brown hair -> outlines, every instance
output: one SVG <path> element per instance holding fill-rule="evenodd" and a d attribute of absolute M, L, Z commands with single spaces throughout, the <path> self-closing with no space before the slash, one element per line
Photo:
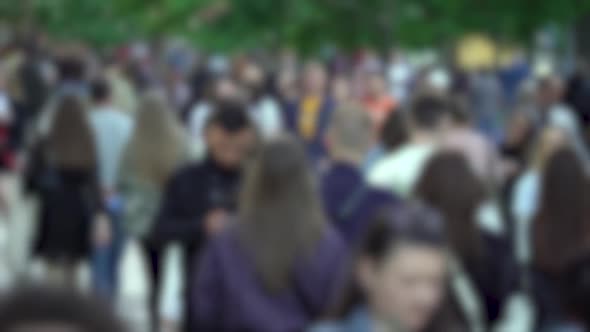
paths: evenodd
<path fill-rule="evenodd" d="M 590 188 L 586 173 L 580 161 L 574 152 L 565 147 L 556 151 L 550 158 L 544 170 L 542 182 L 542 192 L 540 202 L 540 207 L 533 225 L 534 265 L 540 269 L 549 273 L 560 273 L 566 264 L 589 248 L 590 242 L 590 205 L 588 201 L 590 194 Z"/>
<path fill-rule="evenodd" d="M 142 179 L 159 186 L 163 185 L 170 175 L 179 164 L 186 149 L 184 137 L 181 128 L 163 97 L 153 92 L 149 92 L 142 98 L 137 115 L 135 127 L 126 153 L 125 166 L 129 167 Z"/>
<path fill-rule="evenodd" d="M 88 115 L 85 105 L 79 98 L 72 96 L 64 96 L 58 103 L 56 112 L 48 138 L 47 147 L 48 156 L 58 167 L 78 168 L 82 168 L 86 169 L 95 168 L 97 160 L 94 138 L 88 119 Z"/>
<path fill-rule="evenodd" d="M 290 282 L 290 273 L 297 258 L 311 253 L 324 233 L 325 220 L 318 194 L 304 149 L 299 142 L 289 136 L 281 136 L 265 144 L 261 149 L 256 159 L 250 167 L 242 190 L 239 209 L 240 219 L 239 234 L 241 241 L 249 253 L 256 269 L 264 285 L 271 291 L 277 291 L 288 286 Z"/>
<path fill-rule="evenodd" d="M 476 219 L 476 212 L 485 195 L 484 187 L 472 170 L 463 156 L 456 152 L 447 151 L 434 156 L 426 166 L 415 191 L 415 196 L 434 208 L 438 209 L 447 222 L 447 230 L 451 247 L 460 258 L 472 262 L 477 261 L 483 251 Z"/>

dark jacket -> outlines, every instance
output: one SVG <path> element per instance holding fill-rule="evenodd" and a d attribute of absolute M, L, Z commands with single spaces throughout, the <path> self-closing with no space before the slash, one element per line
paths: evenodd
<path fill-rule="evenodd" d="M 235 230 L 230 230 L 220 235 L 209 243 L 200 262 L 195 286 L 193 290 L 193 301 L 194 331 L 240 332 L 244 331 L 259 332 L 300 332 L 328 308 L 333 300 L 339 285 L 345 254 L 344 245 L 338 233 L 328 226 L 325 234 L 314 253 L 298 261 L 293 270 L 293 285 L 274 294 L 267 291 L 259 279 L 252 263 L 238 241 Z"/>
<path fill-rule="evenodd" d="M 97 181 L 96 171 L 77 169 L 56 168 L 46 170 L 41 178 L 39 178 L 37 192 L 40 193 L 41 207 L 40 220 L 35 250 L 36 254 L 47 259 L 64 259 L 75 261 L 88 257 L 90 253 L 90 230 L 95 217 L 102 208 L 101 197 Z"/>
<path fill-rule="evenodd" d="M 370 222 L 384 206 L 399 203 L 399 200 L 387 192 L 369 187 L 359 170 L 349 164 L 336 162 L 332 164 L 328 170 L 322 175 L 321 184 L 321 191 L 326 212 L 336 228 L 340 231 L 344 239 L 349 245 L 353 245 L 359 241 L 370 226 Z"/>
<path fill-rule="evenodd" d="M 194 247 L 199 246 L 203 239 L 202 220 L 209 212 L 215 209 L 222 209 L 232 212 L 236 209 L 237 192 L 240 180 L 240 171 L 226 170 L 220 167 L 210 158 L 198 163 L 189 165 L 179 170 L 171 179 L 165 189 L 161 208 L 150 238 L 151 242 L 160 245 L 178 241 L 188 247 Z"/>
<path fill-rule="evenodd" d="M 507 241 L 499 237 L 484 233 L 482 238 L 484 249 L 482 257 L 475 262 L 461 262 L 465 271 L 469 276 L 478 294 L 483 312 L 484 325 L 490 325 L 499 319 L 510 295 L 518 288 L 518 270 L 511 254 Z M 456 320 L 467 322 L 455 293 L 449 298 L 450 305 L 453 309 Z"/>

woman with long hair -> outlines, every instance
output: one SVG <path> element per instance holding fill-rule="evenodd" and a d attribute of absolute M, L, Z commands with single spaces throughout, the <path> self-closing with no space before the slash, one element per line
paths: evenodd
<path fill-rule="evenodd" d="M 513 284 L 516 277 L 512 262 L 512 256 L 508 248 L 509 243 L 500 235 L 486 231 L 480 226 L 479 211 L 486 198 L 484 186 L 461 153 L 457 152 L 445 151 L 434 156 L 427 165 L 415 191 L 415 197 L 436 209 L 442 214 L 447 223 L 447 231 L 449 238 L 449 244 L 455 261 L 460 269 L 451 272 L 460 272 L 465 275 L 472 285 L 472 298 L 479 299 L 478 319 L 484 327 L 494 322 L 499 318 L 504 302 L 512 290 Z M 457 307 L 463 307 L 462 298 L 457 294 L 453 294 Z M 473 320 L 473 317 L 465 317 L 466 320 Z"/>
<path fill-rule="evenodd" d="M 171 175 L 187 157 L 188 151 L 186 139 L 181 127 L 166 102 L 165 98 L 155 92 L 149 92 L 141 99 L 137 115 L 134 130 L 126 150 L 121 170 L 120 187 L 126 202 L 125 215 L 125 225 L 128 234 L 135 237 L 142 238 L 149 232 L 152 224 L 163 188 Z"/>
<path fill-rule="evenodd" d="M 211 241 L 205 251 L 197 271 L 197 278 L 193 293 L 195 328 L 205 331 L 300 331 L 325 310 L 333 296 L 336 287 L 342 261 L 345 254 L 344 244 L 335 231 L 326 222 L 305 150 L 293 137 L 283 136 L 274 139 L 264 145 L 248 171 L 241 195 L 237 223 Z"/>
<path fill-rule="evenodd" d="M 91 248 L 91 233 L 95 226 L 98 243 L 108 241 L 108 220 L 98 217 L 102 208 L 100 190 L 97 183 L 97 160 L 93 138 L 84 103 L 76 97 L 66 96 L 58 103 L 54 120 L 46 142 L 44 152 L 47 162 L 37 181 L 41 202 L 40 221 L 35 253 L 52 265 L 60 268 L 65 274 L 66 279 L 74 277 L 73 272 L 78 263 L 89 256 Z"/>
<path fill-rule="evenodd" d="M 443 220 L 438 213 L 418 204 L 385 208 L 378 216 L 371 221 L 372 226 L 361 243 L 352 269 L 350 285 L 344 294 L 336 311 L 339 321 L 320 323 L 309 330 L 315 332 L 377 331 L 399 331 L 414 332 L 437 331 L 455 331 L 450 325 L 449 317 L 442 312 L 447 280 L 447 241 Z"/>
<path fill-rule="evenodd" d="M 518 263 L 522 265 L 529 265 L 531 258 L 531 225 L 539 207 L 540 195 L 542 186 L 541 175 L 547 161 L 554 152 L 561 147 L 570 145 L 567 135 L 561 130 L 553 127 L 549 127 L 544 129 L 539 133 L 531 152 L 529 164 L 526 171 L 519 176 L 514 185 L 510 205 L 510 213 L 511 217 L 514 221 L 514 240 L 515 252 Z"/>
<path fill-rule="evenodd" d="M 179 123 L 167 102 L 165 96 L 154 91 L 149 91 L 140 99 L 134 130 L 126 150 L 121 170 L 119 189 L 124 201 L 123 225 L 127 235 L 133 240 L 128 243 L 128 252 L 133 252 L 132 248 L 135 243 L 140 243 L 147 259 L 152 288 L 150 310 L 154 319 L 152 323 L 155 329 L 160 323 L 167 326 L 179 325 L 179 311 L 162 308 L 160 313 L 156 311 L 156 301 L 160 298 L 166 299 L 170 288 L 162 285 L 169 285 L 167 277 L 160 277 L 171 275 L 174 280 L 183 275 L 181 264 L 170 263 L 170 248 L 162 248 L 149 240 L 165 187 L 169 179 L 188 157 L 188 148 L 185 135 Z M 133 283 L 138 279 L 130 277 L 142 272 L 134 270 L 123 276 L 123 280 Z M 131 302 L 132 298 L 121 295 L 123 299 Z M 159 303 L 168 303 L 168 300 L 160 300 Z M 171 302 L 175 305 L 176 299 Z"/>
<path fill-rule="evenodd" d="M 590 251 L 590 205 L 588 200 L 590 196 L 590 183 L 586 172 L 578 155 L 572 150 L 568 148 L 561 148 L 552 154 L 543 170 L 539 209 L 532 224 L 533 253 L 532 262 L 535 299 L 539 310 L 540 323 L 544 326 L 565 318 L 559 303 L 557 285 L 559 278 L 563 276 L 567 265 Z"/>

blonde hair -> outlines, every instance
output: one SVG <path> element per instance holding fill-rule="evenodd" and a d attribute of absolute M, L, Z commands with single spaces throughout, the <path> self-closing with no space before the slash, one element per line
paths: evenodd
<path fill-rule="evenodd" d="M 279 136 L 265 143 L 247 172 L 240 196 L 239 209 L 240 220 L 239 229 L 240 240 L 249 254 L 260 279 L 269 291 L 275 292 L 287 287 L 291 281 L 291 273 L 297 258 L 309 256 L 320 240 L 325 229 L 325 217 L 304 148 L 297 140 L 290 136 Z"/>
<path fill-rule="evenodd" d="M 336 110 L 332 116 L 329 131 L 330 144 L 332 145 L 332 153 L 333 157 L 351 157 L 360 160 L 365 156 L 370 146 L 372 137 L 371 124 L 369 117 L 364 110 L 360 107 L 349 105 Z"/>
<path fill-rule="evenodd" d="M 531 156 L 531 166 L 540 170 L 544 168 L 547 162 L 555 151 L 562 147 L 569 145 L 568 139 L 566 133 L 561 130 L 561 129 L 553 127 L 549 127 L 542 130 L 537 138 L 536 142 L 535 142 Z"/>
<path fill-rule="evenodd" d="M 125 166 L 132 170 L 138 178 L 159 186 L 164 185 L 171 173 L 176 169 L 183 158 L 186 147 L 185 137 L 181 127 L 175 118 L 164 97 L 154 92 L 148 92 L 143 97 L 139 104 L 134 131 L 127 149 L 125 159 Z"/>

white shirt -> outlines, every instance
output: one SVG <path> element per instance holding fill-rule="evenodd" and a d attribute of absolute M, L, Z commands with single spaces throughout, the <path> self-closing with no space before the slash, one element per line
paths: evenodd
<path fill-rule="evenodd" d="M 381 160 L 369 171 L 368 180 L 371 185 L 381 189 L 387 190 L 403 198 L 407 198 L 411 195 L 415 185 L 422 173 L 424 166 L 435 151 L 435 147 L 430 144 L 420 144 L 408 143 Z"/>
<path fill-rule="evenodd" d="M 111 107 L 106 106 L 93 109 L 90 114 L 90 120 L 94 133 L 98 157 L 98 169 L 100 182 L 103 188 L 108 189 L 113 189 L 117 183 L 120 164 L 124 151 L 131 136 L 133 128 L 133 123 L 131 117 L 124 113 Z"/>

